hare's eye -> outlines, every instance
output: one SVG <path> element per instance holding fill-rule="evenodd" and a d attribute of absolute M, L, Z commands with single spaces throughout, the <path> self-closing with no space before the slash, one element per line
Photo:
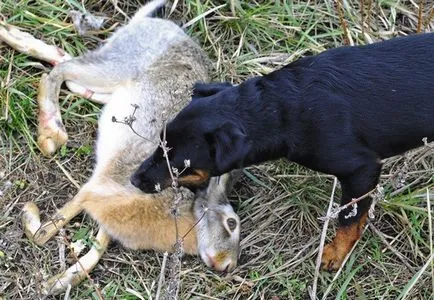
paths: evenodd
<path fill-rule="evenodd" d="M 226 221 L 227 224 L 231 232 L 232 232 L 236 229 L 237 225 L 237 221 L 233 218 L 228 218 Z"/>

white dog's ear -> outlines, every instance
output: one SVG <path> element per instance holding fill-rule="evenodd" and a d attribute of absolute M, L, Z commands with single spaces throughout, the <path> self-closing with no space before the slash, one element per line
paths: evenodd
<path fill-rule="evenodd" d="M 192 99 L 195 100 L 199 98 L 211 96 L 215 94 L 228 88 L 232 87 L 232 84 L 228 82 L 222 83 L 204 83 L 198 82 L 194 84 L 193 90 Z"/>

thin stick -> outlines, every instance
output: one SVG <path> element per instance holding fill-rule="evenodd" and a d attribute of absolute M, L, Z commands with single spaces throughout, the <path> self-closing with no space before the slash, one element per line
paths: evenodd
<path fill-rule="evenodd" d="M 434 14 L 434 6 L 432 7 L 427 19 L 426 18 L 426 22 L 425 26 L 427 27 L 430 26 L 431 19 L 433 18 Z"/>
<path fill-rule="evenodd" d="M 93 280 L 87 271 L 81 263 L 79 259 L 75 253 L 74 250 L 65 234 L 58 229 L 60 233 L 60 234 L 68 248 L 69 249 L 74 261 L 76 261 L 80 266 L 88 280 L 94 289 L 97 295 L 98 299 L 103 300 L 104 300 L 104 298 L 101 293 L 100 289 L 98 288 Z M 54 222 L 54 226 L 55 225 L 57 229 L 57 227 Z"/>
<path fill-rule="evenodd" d="M 324 223 L 320 241 L 319 249 L 317 258 L 316 263 L 315 273 L 313 282 L 312 289 L 310 292 L 310 296 L 312 300 L 313 300 L 317 299 L 316 295 L 317 293 L 317 286 L 320 268 L 321 266 L 321 261 L 324 247 L 327 230 L 328 229 L 329 219 L 327 218 Z M 330 198 L 329 206 L 328 207 L 327 214 L 328 216 L 331 212 L 333 205 L 333 201 L 337 184 L 337 178 L 335 177 L 334 179 L 332 191 Z"/>
<path fill-rule="evenodd" d="M 379 236 L 381 240 L 387 247 L 391 252 L 395 254 L 408 269 L 412 270 L 413 268 L 406 260 L 404 256 L 389 243 L 386 239 L 383 233 L 378 229 L 371 223 L 370 222 L 369 226 L 371 229 L 373 231 Z"/>
<path fill-rule="evenodd" d="M 334 283 L 337 279 L 342 271 L 346 263 L 353 251 L 359 243 L 360 239 L 358 239 L 353 246 L 346 256 L 341 266 L 333 278 L 332 281 L 328 287 L 323 295 L 322 300 L 325 300 L 327 295 L 329 294 Z M 363 235 L 367 228 L 366 226 L 362 234 Z"/>
<path fill-rule="evenodd" d="M 368 0 L 367 17 L 366 15 L 367 30 L 369 34 L 370 32 L 370 28 L 369 24 L 370 26 L 371 14 L 372 4 L 372 0 Z"/>
<path fill-rule="evenodd" d="M 430 246 L 430 253 L 432 257 L 433 255 L 434 250 L 433 239 L 433 226 L 431 212 L 431 210 L 430 195 L 428 187 L 426 193 L 427 202 L 428 222 L 429 234 L 430 238 L 429 242 Z M 432 292 L 434 296 L 434 263 L 432 263 L 431 266 Z"/>
<path fill-rule="evenodd" d="M 335 210 L 329 214 L 324 217 L 320 217 L 319 219 L 324 221 L 328 219 L 337 217 L 338 214 L 345 209 L 355 204 L 369 196 L 378 189 L 376 188 L 372 189 L 372 190 L 357 198 L 354 198 L 348 203 L 339 207 Z"/>
<path fill-rule="evenodd" d="M 420 33 L 422 31 L 423 17 L 422 13 L 425 1 L 426 0 L 420 0 L 419 5 L 418 16 L 417 33 Z"/>
<path fill-rule="evenodd" d="M 61 164 L 58 160 L 55 160 L 55 161 L 58 166 L 62 171 L 65 175 L 70 181 L 77 189 L 80 189 L 80 185 L 78 183 L 70 174 Z"/>
<path fill-rule="evenodd" d="M 165 295 L 164 294 L 164 299 L 177 299 L 178 296 L 180 280 L 179 280 L 181 265 L 181 258 L 183 251 L 182 247 L 183 243 L 183 240 L 179 238 L 178 219 L 178 213 L 177 213 L 179 201 L 181 200 L 182 196 L 179 190 L 178 181 L 179 171 L 174 174 L 174 170 L 172 170 L 168 156 L 168 151 L 171 151 L 166 145 L 166 128 L 164 125 L 163 135 L 163 139 L 160 143 L 160 147 L 162 148 L 169 172 L 172 182 L 172 187 L 174 191 L 174 201 L 173 205 L 176 236 L 175 235 L 176 240 L 174 252 L 171 256 L 170 260 L 171 264 L 169 267 L 169 275 L 168 284 Z"/>
<path fill-rule="evenodd" d="M 414 275 L 410 281 L 404 288 L 403 292 L 399 295 L 398 300 L 405 299 L 414 286 L 421 276 L 432 262 L 434 261 L 434 255 L 433 253 L 421 269 Z"/>
<path fill-rule="evenodd" d="M 344 18 L 344 14 L 342 6 L 342 0 L 337 0 L 336 2 L 336 6 L 338 13 L 339 18 L 341 26 L 342 26 L 344 38 L 344 44 L 346 45 L 350 45 L 350 42 L 348 34 L 348 30 L 347 25 Z"/>
<path fill-rule="evenodd" d="M 164 276 L 166 265 L 168 254 L 167 250 L 166 252 L 164 252 L 163 260 L 161 269 L 159 278 L 157 291 L 156 296 L 156 300 L 158 300 L 160 299 L 160 295 L 163 282 L 164 278 Z"/>
<path fill-rule="evenodd" d="M 364 0 L 360 0 L 360 5 L 361 19 L 362 25 L 361 23 L 362 36 L 365 37 L 365 32 L 364 15 Z"/>
<path fill-rule="evenodd" d="M 9 90 L 7 87 L 9 86 L 12 69 L 14 54 L 12 51 L 9 63 L 8 72 L 4 84 L 6 92 L 5 106 L 4 115 L 1 119 L 3 119 L 6 121 L 8 121 L 9 108 L 10 96 Z"/>
<path fill-rule="evenodd" d="M 197 225 L 204 217 L 206 214 L 208 210 L 208 208 L 205 208 L 205 209 L 201 216 L 193 225 L 182 237 L 181 239 L 184 240 L 185 238 Z"/>

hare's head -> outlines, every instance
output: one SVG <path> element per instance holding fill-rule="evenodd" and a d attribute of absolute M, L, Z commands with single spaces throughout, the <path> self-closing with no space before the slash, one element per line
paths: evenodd
<path fill-rule="evenodd" d="M 215 177 L 211 178 L 208 186 L 205 190 L 197 191 L 195 203 L 195 217 L 199 221 L 196 227 L 198 243 L 198 251 L 202 259 L 206 265 L 218 271 L 231 271 L 236 267 L 240 248 L 240 220 L 238 216 L 234 211 L 227 198 L 226 195 L 231 188 L 234 181 L 235 171 L 231 173 L 227 173 L 219 177 Z"/>

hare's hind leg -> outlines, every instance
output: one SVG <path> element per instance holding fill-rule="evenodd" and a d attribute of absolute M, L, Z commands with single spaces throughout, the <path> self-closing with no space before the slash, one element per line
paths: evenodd
<path fill-rule="evenodd" d="M 55 46 L 49 45 L 40 40 L 37 39 L 30 34 L 22 31 L 15 27 L 8 25 L 0 20 L 0 40 L 5 42 L 18 51 L 39 59 L 50 63 L 54 65 L 68 60 L 72 58 L 70 55 L 61 49 Z"/>
<path fill-rule="evenodd" d="M 71 60 L 72 56 L 56 46 L 50 45 L 34 37 L 30 34 L 22 31 L 17 28 L 0 21 L 0 40 L 5 42 L 18 51 L 48 62 L 55 65 Z M 67 135 L 62 125 L 57 101 L 49 101 L 41 100 L 46 105 L 40 109 L 40 120 L 46 120 L 49 124 L 39 126 L 42 133 L 42 137 L 40 141 L 40 146 L 43 153 L 50 156 L 59 146 L 64 144 L 67 139 Z M 60 84 L 65 80 L 68 87 L 72 92 L 98 103 L 105 104 L 111 99 L 111 92 L 109 88 L 105 88 L 101 93 L 93 91 L 86 84 L 87 72 L 76 73 L 72 72 L 72 74 L 67 74 Z M 40 94 L 43 94 L 37 99 L 45 99 L 46 87 L 46 83 L 41 83 L 40 88 Z M 74 80 L 75 77 L 84 78 L 84 82 Z M 91 73 L 88 78 L 95 74 Z M 47 80 L 44 76 L 42 80 Z M 50 137 L 47 139 L 43 137 Z"/>
<path fill-rule="evenodd" d="M 33 202 L 28 202 L 24 205 L 23 209 L 22 222 L 25 234 L 31 240 L 38 245 L 43 245 L 61 229 L 66 224 L 74 217 L 80 213 L 82 209 L 75 197 L 74 199 L 68 202 L 52 217 L 51 221 L 41 224 L 39 210 Z"/>
<path fill-rule="evenodd" d="M 44 283 L 42 292 L 46 295 L 51 294 L 57 294 L 67 289 L 68 285 L 75 286 L 84 280 L 97 264 L 105 251 L 110 241 L 110 237 L 104 229 L 101 226 L 90 251 L 79 259 L 75 264 L 62 273 L 54 276 Z"/>
<path fill-rule="evenodd" d="M 58 100 L 61 85 L 63 81 L 68 80 L 73 82 L 79 86 L 84 86 L 98 93 L 94 98 L 98 99 L 103 102 L 104 93 L 109 96 L 121 83 L 119 77 L 115 74 L 111 74 L 109 68 L 105 68 L 104 63 L 91 62 L 89 59 L 78 58 L 59 64 L 51 71 L 49 75 L 44 74 L 41 79 L 38 94 L 39 114 L 38 137 L 38 143 L 43 154 L 48 156 L 53 154 L 59 147 L 66 143 L 68 137 L 62 122 Z M 88 97 L 93 98 L 89 93 Z"/>
<path fill-rule="evenodd" d="M 53 65 L 55 65 L 72 59 L 73 57 L 65 51 L 57 46 L 49 45 L 28 33 L 21 30 L 17 27 L 11 26 L 1 21 L 0 22 L 0 39 L 18 51 L 47 62 Z M 70 91 L 95 102 L 105 104 L 110 100 L 110 94 L 96 93 L 85 87 L 71 81 L 65 81 Z"/>

